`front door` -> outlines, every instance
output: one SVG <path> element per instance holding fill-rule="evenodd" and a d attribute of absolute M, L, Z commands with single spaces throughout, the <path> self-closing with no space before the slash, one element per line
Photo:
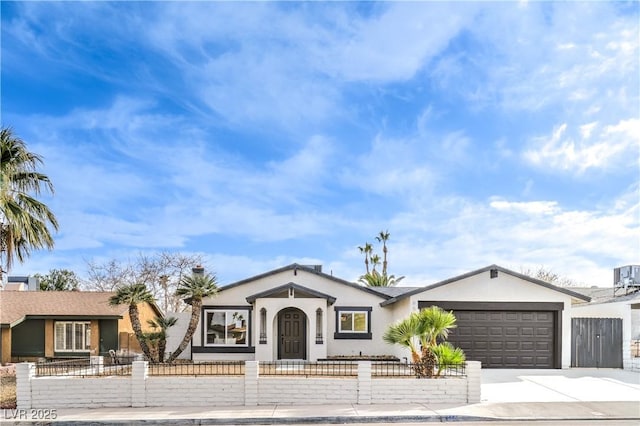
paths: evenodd
<path fill-rule="evenodd" d="M 278 319 L 279 338 L 278 351 L 278 355 L 279 359 L 306 359 L 306 316 L 303 312 L 296 308 L 287 308 L 280 312 Z"/>

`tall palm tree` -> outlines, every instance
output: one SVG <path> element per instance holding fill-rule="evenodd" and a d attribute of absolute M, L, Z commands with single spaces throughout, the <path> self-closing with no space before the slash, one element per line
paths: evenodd
<path fill-rule="evenodd" d="M 416 375 L 420 377 L 433 377 L 434 369 L 438 361 L 434 350 L 438 343 L 438 339 L 447 339 L 450 328 L 455 328 L 455 317 L 452 312 L 447 312 L 435 306 L 410 314 L 407 318 L 389 326 L 382 339 L 389 344 L 397 344 L 410 349 Z"/>
<path fill-rule="evenodd" d="M 195 331 L 200 320 L 201 311 L 203 298 L 214 296 L 217 292 L 217 283 L 215 275 L 200 273 L 195 273 L 191 276 L 183 277 L 176 291 L 176 296 L 181 297 L 185 297 L 191 305 L 191 314 L 190 321 L 184 336 L 179 346 L 168 358 L 166 362 L 172 362 L 182 353 L 189 343 Z"/>
<path fill-rule="evenodd" d="M 138 308 L 138 304 L 144 302 L 154 303 L 154 298 L 145 285 L 141 283 L 134 283 L 136 284 L 125 285 L 118 287 L 115 294 L 109 300 L 110 305 L 117 305 L 128 304 L 129 315 L 134 333 L 146 358 L 151 360 L 152 356 L 148 345 L 142 330 Z"/>
<path fill-rule="evenodd" d="M 152 320 L 147 320 L 148 325 L 155 331 L 147 334 L 150 340 L 157 342 L 157 359 L 154 360 L 163 364 L 166 348 L 167 330 L 172 327 L 177 323 L 177 318 L 173 317 L 157 317 Z"/>
<path fill-rule="evenodd" d="M 365 261 L 366 273 L 369 274 L 369 258 L 372 252 L 373 248 L 373 247 L 370 243 L 366 242 L 364 246 L 360 246 L 358 247 L 361 253 L 365 254 Z"/>
<path fill-rule="evenodd" d="M 390 234 L 387 229 L 387 231 L 380 231 L 379 235 L 376 238 L 377 241 L 383 243 L 383 265 L 382 274 L 386 276 L 387 270 L 387 256 L 388 250 L 386 244 L 389 238 Z"/>
<path fill-rule="evenodd" d="M 34 197 L 44 191 L 54 194 L 54 187 L 48 176 L 37 171 L 38 167 L 43 164 L 42 157 L 29 151 L 24 141 L 14 135 L 11 128 L 1 128 L 0 133 L 0 268 L 0 279 L 3 272 L 8 272 L 16 259 L 21 263 L 29 256 L 32 250 L 45 248 L 52 249 L 54 245 L 54 241 L 49 226 L 58 231 L 58 223 L 54 215 L 48 207 Z"/>

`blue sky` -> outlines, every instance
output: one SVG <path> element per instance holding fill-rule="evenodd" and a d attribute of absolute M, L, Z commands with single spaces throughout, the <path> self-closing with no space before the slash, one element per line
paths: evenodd
<path fill-rule="evenodd" d="M 326 272 L 355 281 L 365 268 L 357 246 L 372 241 L 380 230 L 390 230 L 390 273 L 407 276 L 403 285 L 424 285 L 494 263 L 513 269 L 547 267 L 582 284 L 610 286 L 613 267 L 640 262 L 640 101 L 639 2 L 423 2 L 379 3 L 347 2 L 314 3 L 164 2 L 2 2 L 1 120 L 45 158 L 45 170 L 56 186 L 56 196 L 44 199 L 58 216 L 61 228 L 53 252 L 38 252 L 10 272 L 14 275 L 44 273 L 53 268 L 68 268 L 84 276 L 87 261 L 136 258 L 136 254 L 164 250 L 201 254 L 223 284 L 291 263 L 323 264 Z"/>

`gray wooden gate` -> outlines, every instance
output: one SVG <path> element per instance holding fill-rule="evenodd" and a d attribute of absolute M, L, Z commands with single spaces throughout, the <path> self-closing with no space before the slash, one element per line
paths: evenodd
<path fill-rule="evenodd" d="M 572 318 L 572 350 L 571 367 L 623 368 L 622 351 L 622 319 L 614 318 Z"/>

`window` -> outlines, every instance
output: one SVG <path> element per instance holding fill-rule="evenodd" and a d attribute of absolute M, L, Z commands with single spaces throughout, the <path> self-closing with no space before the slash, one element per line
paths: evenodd
<path fill-rule="evenodd" d="M 348 332 L 365 333 L 368 331 L 367 322 L 367 312 L 348 312 L 344 311 L 340 313 L 339 332 Z"/>
<path fill-rule="evenodd" d="M 60 352 L 86 352 L 90 350 L 91 338 L 91 331 L 90 322 L 55 322 L 55 351 Z"/>
<path fill-rule="evenodd" d="M 333 338 L 340 339 L 371 339 L 371 315 L 372 307 L 336 307 L 336 332 Z"/>
<path fill-rule="evenodd" d="M 321 308 L 316 309 L 316 344 L 323 344 L 323 312 Z"/>
<path fill-rule="evenodd" d="M 267 311 L 263 306 L 260 311 L 260 328 L 259 343 L 261 344 L 265 344 L 267 343 L 266 322 L 266 315 Z"/>
<path fill-rule="evenodd" d="M 210 346 L 248 346 L 248 338 L 249 310 L 233 310 L 207 309 L 205 312 L 205 324 L 206 336 L 205 345 Z"/>

